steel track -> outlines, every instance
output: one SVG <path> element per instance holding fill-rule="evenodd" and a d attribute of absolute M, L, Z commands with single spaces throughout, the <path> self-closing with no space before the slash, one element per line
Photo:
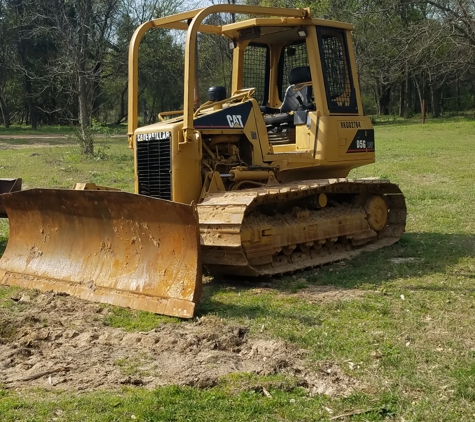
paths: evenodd
<path fill-rule="evenodd" d="M 323 179 L 284 184 L 273 187 L 266 187 L 214 194 L 204 200 L 198 207 L 203 264 L 211 273 L 253 276 L 268 276 L 296 271 L 350 258 L 364 251 L 372 251 L 397 242 L 404 232 L 406 220 L 406 206 L 403 194 L 397 185 L 386 180 L 368 179 L 341 179 Z M 372 195 L 383 196 L 388 208 L 387 224 L 380 231 L 371 230 L 361 200 Z M 304 205 L 323 192 L 330 199 L 329 205 L 322 209 L 313 209 Z"/>

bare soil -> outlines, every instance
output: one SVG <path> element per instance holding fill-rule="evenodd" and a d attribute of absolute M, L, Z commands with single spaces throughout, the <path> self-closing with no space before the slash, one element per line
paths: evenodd
<path fill-rule="evenodd" d="M 215 386 L 221 377 L 234 373 L 250 373 L 263 375 L 282 374 L 294 380 L 295 384 L 307 389 L 309 395 L 322 394 L 333 396 L 346 396 L 362 388 L 360 382 L 348 376 L 333 362 L 309 363 L 306 358 L 306 352 L 282 341 L 250 336 L 248 326 L 230 325 L 213 316 L 207 316 L 191 322 L 176 323 L 165 323 L 148 332 L 127 332 L 123 329 L 107 326 L 105 322 L 110 308 L 80 300 L 66 295 L 49 292 L 26 291 L 12 298 L 11 306 L 0 308 L 0 384 L 5 388 L 23 389 L 33 387 L 76 391 L 80 390 L 113 389 L 126 385 L 153 388 L 170 384 L 203 388 Z M 321 298 L 329 294 L 329 290 L 314 292 Z M 332 298 L 337 294 L 332 290 Z M 313 293 L 308 292 L 306 299 Z"/>

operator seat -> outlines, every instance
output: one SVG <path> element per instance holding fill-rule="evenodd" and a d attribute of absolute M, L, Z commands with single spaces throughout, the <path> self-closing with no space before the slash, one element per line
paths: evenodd
<path fill-rule="evenodd" d="M 306 86 L 301 89 L 297 90 L 294 89 L 296 85 L 311 82 L 310 70 L 309 66 L 301 66 L 292 69 L 289 74 L 289 85 L 285 92 L 283 101 L 281 105 L 280 109 L 274 109 L 278 114 L 263 117 L 266 125 L 278 125 L 284 123 L 293 123 L 293 115 L 288 114 L 293 111 L 315 109 L 311 100 L 312 94 L 312 86 Z M 266 110 L 260 110 L 265 113 L 272 109 L 266 107 Z"/>
<path fill-rule="evenodd" d="M 300 66 L 292 69 L 289 74 L 289 83 L 290 85 L 286 90 L 282 104 L 280 108 L 280 113 L 288 113 L 291 111 L 296 111 L 300 109 L 308 109 L 312 107 L 311 98 L 311 86 L 307 86 L 299 90 L 295 90 L 295 86 L 302 83 L 311 82 L 310 70 L 309 66 Z"/>

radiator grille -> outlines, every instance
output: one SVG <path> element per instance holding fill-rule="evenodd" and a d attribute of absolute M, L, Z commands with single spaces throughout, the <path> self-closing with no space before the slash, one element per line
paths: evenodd
<path fill-rule="evenodd" d="M 156 139 L 144 141 L 136 142 L 137 166 L 138 186 L 139 194 L 145 195 L 157 198 L 169 200 L 172 200 L 171 183 L 171 142 L 169 138 L 161 139 Z"/>

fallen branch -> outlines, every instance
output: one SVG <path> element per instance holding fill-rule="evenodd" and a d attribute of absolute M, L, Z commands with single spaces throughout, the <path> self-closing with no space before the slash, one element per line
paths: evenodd
<path fill-rule="evenodd" d="M 329 419 L 330 421 L 335 420 L 342 419 L 346 417 L 363 414 L 373 412 L 371 411 L 376 411 L 381 410 L 378 408 L 371 408 L 373 409 L 361 410 L 357 410 L 344 414 L 332 417 Z"/>
<path fill-rule="evenodd" d="M 6 381 L 7 383 L 18 382 L 22 382 L 34 380 L 38 379 L 44 376 L 59 372 L 68 371 L 72 368 L 68 367 L 60 367 L 58 368 L 54 368 L 33 374 L 26 377 L 12 380 L 8 380 Z"/>
<path fill-rule="evenodd" d="M 262 387 L 262 390 L 265 396 L 269 398 L 272 398 L 272 396 L 266 388 Z"/>

